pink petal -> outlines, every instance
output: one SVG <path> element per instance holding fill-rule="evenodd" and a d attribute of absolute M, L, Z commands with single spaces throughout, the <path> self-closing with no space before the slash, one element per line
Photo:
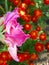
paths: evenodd
<path fill-rule="evenodd" d="M 16 14 L 18 13 L 14 12 L 8 12 L 5 19 L 4 24 L 5 24 L 9 21 L 11 21 L 18 18 L 20 16 Z"/>
<path fill-rule="evenodd" d="M 8 24 L 6 26 L 6 30 L 8 34 L 10 34 L 10 30 L 12 23 L 13 22 L 8 22 Z"/>
<path fill-rule="evenodd" d="M 10 41 L 6 39 L 4 41 L 6 42 L 7 46 L 12 46 L 11 41 Z"/>
<path fill-rule="evenodd" d="M 25 34 L 23 31 L 18 29 L 18 30 L 15 31 L 13 35 L 14 35 L 14 39 L 16 40 L 17 44 L 17 46 L 22 46 L 23 43 L 30 37 L 29 34 Z M 16 31 L 17 31 L 17 32 L 16 33 Z"/>
<path fill-rule="evenodd" d="M 22 46 L 23 43 L 29 38 L 29 34 L 25 34 L 22 30 L 18 29 L 17 30 L 13 30 L 12 33 L 13 34 L 6 34 L 6 36 L 7 38 L 5 39 L 11 41 L 13 47 L 14 43 L 15 44 L 18 46 Z"/>
<path fill-rule="evenodd" d="M 8 50 L 11 56 L 15 61 L 19 62 L 19 60 L 17 54 L 17 48 L 15 44 L 14 47 L 8 47 Z"/>
<path fill-rule="evenodd" d="M 18 23 L 17 24 L 16 29 L 23 29 L 23 26 Z"/>
<path fill-rule="evenodd" d="M 11 13 L 12 12 L 8 12 L 6 15 L 4 22 L 4 25 L 8 24 L 7 23 L 8 18 Z"/>

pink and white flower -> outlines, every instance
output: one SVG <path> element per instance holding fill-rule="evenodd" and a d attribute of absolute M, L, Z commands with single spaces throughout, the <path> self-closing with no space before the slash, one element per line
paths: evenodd
<path fill-rule="evenodd" d="M 17 20 L 18 17 L 19 19 L 19 16 L 18 9 L 16 9 L 12 12 L 8 12 L 6 15 L 4 23 L 6 31 L 5 34 L 5 41 L 8 46 L 9 44 L 8 50 L 12 57 L 15 61 L 19 61 L 17 54 L 17 47 L 23 46 L 21 45 L 29 38 L 29 34 L 25 34 L 22 29 L 23 29 L 22 25 L 19 24 Z"/>

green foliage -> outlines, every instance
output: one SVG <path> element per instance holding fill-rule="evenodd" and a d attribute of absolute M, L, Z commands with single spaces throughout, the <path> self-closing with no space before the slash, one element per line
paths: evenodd
<path fill-rule="evenodd" d="M 13 61 L 10 62 L 9 65 L 27 65 L 26 61 L 22 62 L 17 62 L 13 60 Z"/>
<path fill-rule="evenodd" d="M 12 11 L 14 7 L 12 3 L 10 2 L 8 1 L 10 0 L 0 0 L 0 16 L 4 16 L 3 15 L 7 13 L 5 12 Z"/>
<path fill-rule="evenodd" d="M 8 50 L 6 45 L 1 42 L 0 43 L 0 52 L 7 51 Z"/>
<path fill-rule="evenodd" d="M 18 18 L 18 22 L 23 26 L 25 24 L 24 20 L 23 20 L 20 18 Z"/>
<path fill-rule="evenodd" d="M 20 47 L 20 51 L 23 52 L 28 50 L 29 53 L 34 53 L 35 51 L 34 50 L 34 46 L 37 41 L 36 41 L 29 39 Z"/>
<path fill-rule="evenodd" d="M 2 32 L 4 27 L 4 25 L 0 26 L 0 32 Z"/>

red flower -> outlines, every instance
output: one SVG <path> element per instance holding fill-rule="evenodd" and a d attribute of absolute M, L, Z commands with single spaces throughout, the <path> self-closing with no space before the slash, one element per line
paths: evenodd
<path fill-rule="evenodd" d="M 30 54 L 27 52 L 25 52 L 23 53 L 25 60 L 29 60 L 30 58 Z"/>
<path fill-rule="evenodd" d="M 1 53 L 1 57 L 6 60 L 7 60 L 8 56 L 8 52 L 6 51 L 4 51 Z"/>
<path fill-rule="evenodd" d="M 44 4 L 49 5 L 49 0 L 43 0 L 44 2 Z"/>
<path fill-rule="evenodd" d="M 36 30 L 32 30 L 30 33 L 30 38 L 33 39 L 37 39 L 38 35 L 38 32 Z"/>
<path fill-rule="evenodd" d="M 4 60 L 4 59 L 0 57 L 0 65 L 5 65 L 6 64 L 6 60 Z"/>
<path fill-rule="evenodd" d="M 49 42 L 47 42 L 45 46 L 48 51 L 49 51 Z"/>
<path fill-rule="evenodd" d="M 25 3 L 21 3 L 20 6 L 21 11 L 22 10 L 26 10 L 27 8 L 27 4 Z"/>
<path fill-rule="evenodd" d="M 42 11 L 40 9 L 36 9 L 35 11 L 34 9 L 34 14 L 36 18 L 40 18 L 38 17 L 42 16 Z"/>
<path fill-rule="evenodd" d="M 31 18 L 32 22 L 35 23 L 37 22 L 37 19 L 34 14 Z"/>
<path fill-rule="evenodd" d="M 41 30 L 40 26 L 36 26 L 36 30 L 39 31 Z"/>
<path fill-rule="evenodd" d="M 20 2 L 20 0 L 8 0 L 14 4 L 14 6 L 17 6 Z"/>
<path fill-rule="evenodd" d="M 12 60 L 12 58 L 8 52 L 6 51 L 5 51 L 1 53 L 1 58 L 5 59 L 3 60 L 8 60 L 8 61 Z"/>
<path fill-rule="evenodd" d="M 24 29 L 28 31 L 29 30 L 31 29 L 31 25 L 27 23 L 24 25 Z"/>
<path fill-rule="evenodd" d="M 26 22 L 30 22 L 31 18 L 31 16 L 26 14 L 26 16 L 25 14 L 23 20 Z"/>
<path fill-rule="evenodd" d="M 21 18 L 23 19 L 26 14 L 26 12 L 20 9 L 18 11 Z"/>
<path fill-rule="evenodd" d="M 38 55 L 34 53 L 33 54 L 32 53 L 30 57 L 33 61 L 38 59 Z"/>
<path fill-rule="evenodd" d="M 35 4 L 34 0 L 33 2 L 30 2 L 30 5 L 34 6 Z"/>
<path fill-rule="evenodd" d="M 31 0 L 24 0 L 22 1 L 26 3 L 26 4 L 30 5 Z"/>
<path fill-rule="evenodd" d="M 12 61 L 13 60 L 10 54 L 8 54 L 8 58 L 7 59 L 8 61 Z"/>
<path fill-rule="evenodd" d="M 25 59 L 23 54 L 22 53 L 18 53 L 19 62 L 23 62 Z"/>
<path fill-rule="evenodd" d="M 37 52 L 42 52 L 44 49 L 44 45 L 42 43 L 38 42 L 37 42 L 34 47 Z"/>
<path fill-rule="evenodd" d="M 45 33 L 41 33 L 39 37 L 41 41 L 47 40 L 46 39 L 46 34 Z"/>

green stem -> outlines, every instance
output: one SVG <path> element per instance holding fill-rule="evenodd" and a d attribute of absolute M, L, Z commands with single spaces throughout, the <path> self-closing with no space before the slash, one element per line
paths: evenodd
<path fill-rule="evenodd" d="M 12 6 L 10 5 L 9 11 L 13 10 L 12 9 Z"/>
<path fill-rule="evenodd" d="M 5 0 L 5 5 L 6 13 L 8 10 L 8 5 L 7 0 Z"/>
<path fill-rule="evenodd" d="M 4 14 L 5 14 L 5 13 L 4 9 L 1 5 L 0 8 Z"/>

